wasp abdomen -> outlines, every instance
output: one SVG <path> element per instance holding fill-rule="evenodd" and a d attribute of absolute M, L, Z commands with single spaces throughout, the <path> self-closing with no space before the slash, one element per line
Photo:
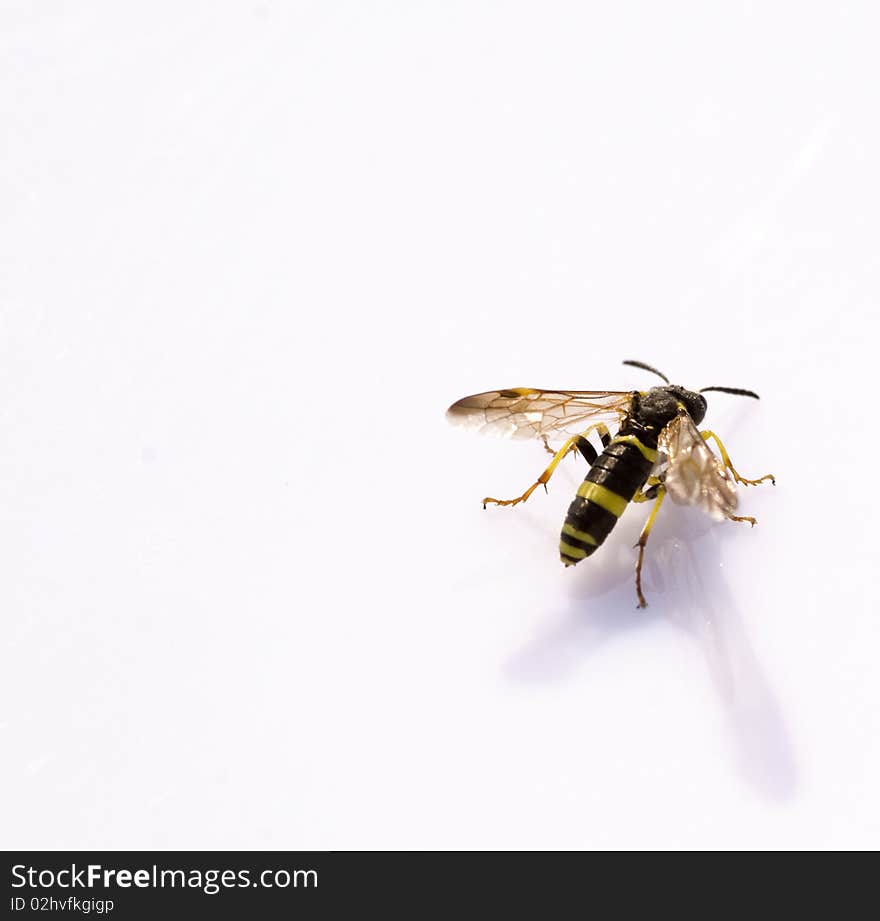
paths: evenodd
<path fill-rule="evenodd" d="M 560 556 L 565 565 L 573 565 L 592 554 L 601 545 L 625 510 L 627 505 L 645 484 L 657 458 L 655 443 L 642 432 L 637 436 L 622 429 L 620 434 L 610 442 L 602 454 L 595 460 L 569 508 L 560 538 Z"/>

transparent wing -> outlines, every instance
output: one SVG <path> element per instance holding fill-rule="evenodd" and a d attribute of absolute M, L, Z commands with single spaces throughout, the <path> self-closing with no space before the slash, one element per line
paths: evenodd
<path fill-rule="evenodd" d="M 681 411 L 662 431 L 658 443 L 660 454 L 657 465 L 652 473 L 663 481 L 668 494 L 676 503 L 697 506 L 715 520 L 723 520 L 733 514 L 738 503 L 734 481 L 728 470 L 703 439 L 689 414 Z"/>
<path fill-rule="evenodd" d="M 558 432 L 569 435 L 578 434 L 591 424 L 599 423 L 616 424 L 630 410 L 633 392 L 585 391 L 552 391 L 521 388 L 482 393 L 466 397 L 453 404 L 447 411 L 447 417 L 451 423 L 485 433 L 515 438 L 540 438 Z"/>

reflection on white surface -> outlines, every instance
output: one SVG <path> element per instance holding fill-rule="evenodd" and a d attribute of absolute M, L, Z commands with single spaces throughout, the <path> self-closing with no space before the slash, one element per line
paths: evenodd
<path fill-rule="evenodd" d="M 725 580 L 718 536 L 714 529 L 694 528 L 685 530 L 687 537 L 670 536 L 650 544 L 644 572 L 645 591 L 649 594 L 649 608 L 641 611 L 626 599 L 633 594 L 633 554 L 618 553 L 572 598 L 567 614 L 553 619 L 556 625 L 519 651 L 505 667 L 511 678 L 528 682 L 559 680 L 568 670 L 587 666 L 588 660 L 604 643 L 626 640 L 627 633 L 644 627 L 650 619 L 662 619 L 678 627 L 699 646 L 731 734 L 734 762 L 748 783 L 762 796 L 783 800 L 796 795 L 797 766 L 789 730 L 769 680 L 748 640 L 734 597 Z M 692 683 L 699 694 L 700 678 L 695 675 Z M 625 593 L 617 590 L 625 582 Z"/>

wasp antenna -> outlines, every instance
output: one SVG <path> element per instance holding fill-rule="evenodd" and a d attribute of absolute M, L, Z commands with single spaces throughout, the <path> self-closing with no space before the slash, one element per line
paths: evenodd
<path fill-rule="evenodd" d="M 669 384 L 669 379 L 663 373 L 651 366 L 639 361 L 631 360 L 626 360 L 622 362 L 625 365 L 636 367 L 656 374 L 668 384 Z"/>
<path fill-rule="evenodd" d="M 714 391 L 726 393 L 734 395 L 748 396 L 756 399 L 760 399 L 758 394 L 750 390 L 738 388 L 720 387 L 708 387 L 706 388 L 702 388 L 700 392 Z"/>

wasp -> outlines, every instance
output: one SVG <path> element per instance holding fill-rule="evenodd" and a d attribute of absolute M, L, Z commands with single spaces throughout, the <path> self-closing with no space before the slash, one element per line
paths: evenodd
<path fill-rule="evenodd" d="M 570 452 L 580 452 L 590 468 L 570 505 L 561 531 L 559 549 L 561 560 L 568 568 L 597 552 L 630 502 L 655 502 L 637 542 L 635 581 L 640 609 L 647 605 L 640 580 L 646 544 L 665 495 L 678 504 L 697 506 L 714 519 L 756 523 L 756 518 L 734 515 L 737 505 L 736 484 L 755 485 L 770 480 L 775 486 L 775 478 L 771 473 L 754 480 L 742 477 L 733 466 L 724 444 L 714 431 L 697 429 L 707 413 L 706 392 L 713 391 L 759 399 L 754 391 L 728 387 L 706 387 L 697 392 L 670 383 L 665 374 L 642 362 L 629 360 L 623 363 L 658 375 L 665 383 L 645 391 L 556 391 L 522 388 L 491 391 L 462 398 L 449 408 L 446 415 L 453 424 L 514 438 L 540 438 L 553 459 L 533 484 L 515 499 L 483 498 L 483 505 L 513 506 L 526 501 L 539 486 L 546 486 L 560 462 Z M 601 455 L 587 438 L 596 431 L 603 447 Z M 569 436 L 557 451 L 550 445 L 551 437 Z M 720 458 L 709 448 L 709 440 L 715 441 Z M 618 427 L 613 437 L 608 425 Z"/>

